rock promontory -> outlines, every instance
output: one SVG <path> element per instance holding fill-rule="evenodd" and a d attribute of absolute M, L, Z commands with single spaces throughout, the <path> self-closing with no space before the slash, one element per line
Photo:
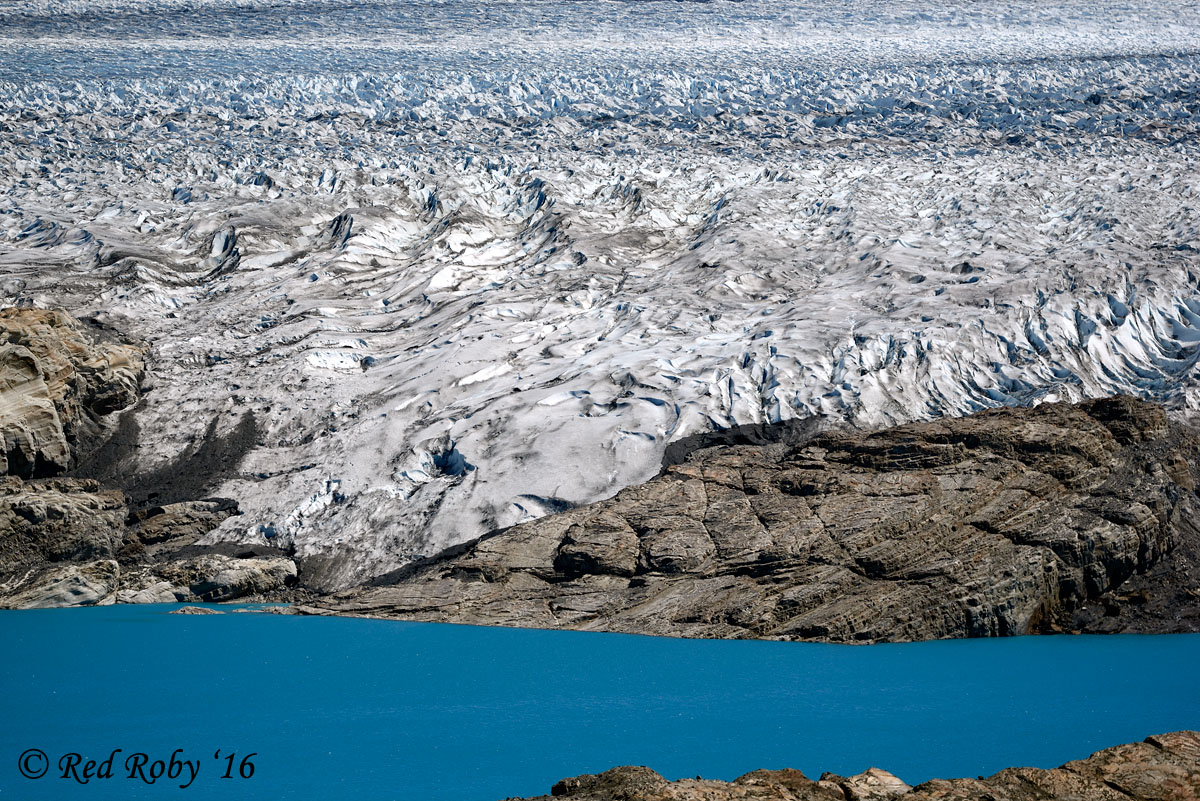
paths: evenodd
<path fill-rule="evenodd" d="M 827 801 L 1045 801 L 1050 798 L 1077 801 L 1192 801 L 1200 797 L 1200 733 L 1193 730 L 1147 737 L 1144 742 L 1115 746 L 1054 769 L 1010 768 L 985 778 L 936 779 L 911 787 L 888 772 L 874 768 L 856 776 L 844 777 L 828 773 L 813 781 L 797 770 L 756 770 L 729 782 L 696 778 L 670 782 L 649 768 L 625 766 L 597 774 L 565 779 L 555 784 L 550 795 L 526 801 L 618 801 Z"/>
<path fill-rule="evenodd" d="M 311 611 L 475 624 L 596 630 L 675 636 L 873 642 L 1060 632 L 1176 632 L 1200 630 L 1200 508 L 1196 494 L 1200 433 L 1168 418 L 1162 407 L 1126 396 L 1088 401 L 991 410 L 960 418 L 905 425 L 873 433 L 824 433 L 794 444 L 724 446 L 699 450 L 645 484 L 622 490 L 611 499 L 559 513 L 487 536 L 348 592 L 320 600 Z"/>

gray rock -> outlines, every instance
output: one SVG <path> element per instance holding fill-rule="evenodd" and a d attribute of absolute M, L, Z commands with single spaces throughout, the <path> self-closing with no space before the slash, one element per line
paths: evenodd
<path fill-rule="evenodd" d="M 41 572 L 34 580 L 24 582 L 18 590 L 5 596 L 3 605 L 12 608 L 22 609 L 104 605 L 115 603 L 120 571 L 118 564 L 111 559 L 82 563 L 69 563 L 51 567 Z"/>
<path fill-rule="evenodd" d="M 141 586 L 137 589 L 127 587 L 117 592 L 117 602 L 133 604 L 174 603 L 180 600 L 179 594 L 188 595 L 169 581 L 159 581 L 147 586 Z M 127 577 L 124 582 L 127 586 L 131 581 Z"/>
<path fill-rule="evenodd" d="M 155 588 L 169 587 L 173 596 L 170 601 L 187 602 L 197 601 L 210 602 L 224 601 L 253 596 L 260 596 L 285 589 L 295 583 L 297 571 L 295 563 L 286 557 L 250 558 L 241 559 L 220 554 L 205 554 L 198 556 L 176 558 L 133 568 L 122 580 L 122 586 L 135 592 L 128 597 L 131 603 L 141 599 L 136 593 L 163 592 Z"/>

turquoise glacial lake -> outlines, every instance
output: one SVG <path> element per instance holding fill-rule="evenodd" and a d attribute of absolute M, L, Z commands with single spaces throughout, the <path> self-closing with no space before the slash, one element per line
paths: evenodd
<path fill-rule="evenodd" d="M 814 777 L 827 770 L 849 775 L 876 764 L 913 783 L 931 778 L 988 774 L 1010 765 L 1051 767 L 1107 746 L 1181 728 L 1200 728 L 1200 636 L 1038 637 L 872 646 L 694 640 L 254 614 L 170 616 L 170 606 L 0 612 L 0 799 L 319 799 L 323 801 L 496 801 L 507 796 L 546 793 L 557 779 L 622 764 L 646 764 L 670 778 L 700 775 L 728 780 L 755 768 L 795 767 Z M 141 753 L 146 778 L 158 759 L 166 765 L 175 756 L 196 763 L 195 778 L 130 779 L 123 763 Z M 111 778 L 63 779 L 57 766 L 66 754 L 79 754 L 78 774 L 90 758 L 101 764 L 117 748 Z M 238 776 L 242 757 L 252 753 L 253 776 Z M 35 780 L 22 775 L 20 767 L 47 772 Z"/>

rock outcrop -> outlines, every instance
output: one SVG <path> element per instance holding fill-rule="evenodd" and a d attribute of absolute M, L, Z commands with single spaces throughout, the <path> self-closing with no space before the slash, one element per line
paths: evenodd
<path fill-rule="evenodd" d="M 0 606 L 17 608 L 137 602 L 211 601 L 279 593 L 296 582 L 296 563 L 276 549 L 215 548 L 196 545 L 202 536 L 239 510 L 235 502 L 222 499 L 193 500 L 133 510 L 125 493 L 92 480 L 61 475 L 78 462 L 78 451 L 100 441 L 114 414 L 134 404 L 145 367 L 144 350 L 138 345 L 102 341 L 103 331 L 89 331 L 64 312 L 30 308 L 8 308 L 0 311 Z"/>
<path fill-rule="evenodd" d="M 552 798 L 573 801 L 767 801 L 958 801 L 1043 801 L 1047 799 L 1070 799 L 1083 801 L 1191 801 L 1200 797 L 1200 733 L 1191 730 L 1148 737 L 1144 742 L 1113 747 L 1054 769 L 1009 768 L 987 778 L 934 780 L 912 787 L 887 772 L 873 768 L 857 776 L 843 777 L 827 773 L 814 782 L 796 770 L 758 770 L 728 782 L 690 778 L 671 782 L 646 767 L 619 767 L 597 775 L 586 775 L 559 781 L 549 795 L 528 801 L 548 801 Z"/>
<path fill-rule="evenodd" d="M 238 510 L 235 503 L 213 499 L 185 502 L 129 514 L 123 492 L 101 488 L 96 481 L 63 477 L 26 481 L 11 476 L 0 479 L 0 607 L 23 608 L 129 603 L 164 603 L 229 600 L 246 597 L 266 597 L 290 587 L 296 582 L 296 565 L 287 555 L 267 549 L 238 549 L 196 545 L 199 538 Z"/>
<path fill-rule="evenodd" d="M 615 631 L 689 637 L 741 637 L 862 642 L 1007 635 L 1059 631 L 1200 631 L 1200 508 L 1196 494 L 1200 433 L 1168 419 L 1161 407 L 1124 396 L 1079 403 L 993 410 L 962 418 L 907 425 L 871 434 L 826 433 L 799 444 L 717 447 L 696 452 L 655 479 L 606 500 L 502 531 L 318 604 L 324 611 L 430 621 Z"/>
<path fill-rule="evenodd" d="M 86 332 L 78 322 L 62 311 L 13 307 L 0 310 L 0 473 L 29 479 L 59 474 L 71 466 L 73 447 L 96 428 L 101 418 L 135 403 L 145 367 L 144 349 L 138 345 L 98 341 L 98 332 Z"/>
<path fill-rule="evenodd" d="M 223 614 L 222 611 L 206 607 L 189 606 L 185 606 L 174 610 L 168 614 L 185 615 L 210 615 Z"/>

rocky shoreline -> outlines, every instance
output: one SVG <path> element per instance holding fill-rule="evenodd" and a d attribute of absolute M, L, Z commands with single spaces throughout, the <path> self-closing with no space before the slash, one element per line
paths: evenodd
<path fill-rule="evenodd" d="M 1046 799 L 1089 801 L 1183 801 L 1200 798 L 1200 732 L 1184 731 L 1147 737 L 1143 742 L 1116 746 L 1050 770 L 1031 768 L 1009 768 L 986 778 L 936 779 L 912 787 L 888 772 L 874 768 L 850 778 L 828 773 L 813 781 L 797 770 L 756 770 L 729 782 L 687 778 L 672 783 L 646 767 L 619 767 L 597 775 L 586 775 L 562 780 L 553 786 L 549 795 L 523 801 L 549 801 L 552 797 L 574 801 L 723 801 L 765 799 L 773 801 L 961 801 L 1042 801 Z"/>

